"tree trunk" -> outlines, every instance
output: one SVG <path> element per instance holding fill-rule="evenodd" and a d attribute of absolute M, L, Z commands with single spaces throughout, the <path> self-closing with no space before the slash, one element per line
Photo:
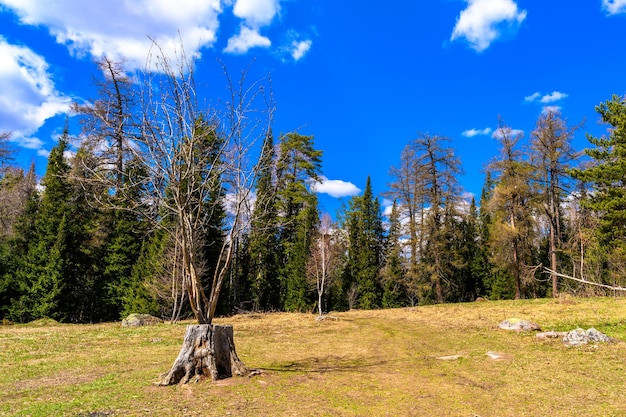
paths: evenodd
<path fill-rule="evenodd" d="M 193 381 L 197 381 L 204 378 L 209 378 L 213 381 L 231 377 L 235 375 L 243 376 L 249 374 L 249 371 L 237 355 L 235 349 L 232 326 L 204 324 L 191 325 L 187 327 L 183 345 L 171 369 L 161 377 L 160 385 L 184 384 Z"/>

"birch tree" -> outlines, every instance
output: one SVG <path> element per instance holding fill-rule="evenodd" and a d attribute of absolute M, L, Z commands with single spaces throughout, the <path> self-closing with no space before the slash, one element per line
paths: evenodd
<path fill-rule="evenodd" d="M 309 259 L 307 263 L 307 273 L 310 280 L 314 283 L 317 293 L 318 298 L 317 303 L 319 317 L 323 317 L 323 297 L 330 285 L 331 281 L 340 265 L 341 259 L 341 254 L 335 234 L 335 228 L 330 215 L 326 213 L 322 217 L 315 238 L 314 238 Z"/>

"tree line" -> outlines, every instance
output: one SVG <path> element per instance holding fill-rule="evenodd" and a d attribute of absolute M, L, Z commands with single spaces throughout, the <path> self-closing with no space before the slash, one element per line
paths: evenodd
<path fill-rule="evenodd" d="M 243 311 L 318 311 L 383 308 L 490 299 L 549 297 L 568 292 L 584 295 L 606 291 L 589 285 L 557 278 L 556 271 L 587 281 L 620 286 L 626 282 L 626 99 L 615 96 L 595 108 L 608 127 L 605 137 L 587 136 L 591 146 L 584 157 L 572 148 L 572 138 L 580 126 L 571 127 L 558 111 L 540 115 L 528 141 L 501 120 L 495 135 L 501 153 L 487 165 L 485 182 L 478 202 L 465 196 L 457 180 L 463 169 L 448 138 L 424 133 L 409 142 L 400 153 L 398 164 L 390 169 L 390 182 L 383 196 L 394 204 L 385 214 L 368 178 L 363 194 L 352 197 L 334 217 L 320 212 L 313 184 L 321 178 L 323 152 L 315 148 L 314 137 L 293 132 L 275 135 L 272 129 L 274 108 L 269 82 L 226 78 L 230 94 L 222 108 L 203 109 L 195 86 L 193 66 L 185 58 L 174 62 L 160 55 L 154 63 L 160 70 L 129 76 L 121 64 L 104 58 L 99 64 L 98 97 L 87 104 L 75 104 L 73 109 L 82 119 L 82 131 L 71 137 L 68 126 L 49 156 L 45 176 L 39 180 L 32 165 L 28 173 L 12 164 L 8 133 L 0 134 L 0 316 L 19 323 L 45 317 L 67 322 L 113 321 L 133 312 L 149 313 L 173 321 L 193 316 L 201 323 L 210 323 L 213 317 Z"/>

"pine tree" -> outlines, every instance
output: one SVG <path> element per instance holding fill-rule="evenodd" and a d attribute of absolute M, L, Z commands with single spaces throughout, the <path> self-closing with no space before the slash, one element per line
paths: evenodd
<path fill-rule="evenodd" d="M 310 252 L 310 248 L 319 217 L 317 209 L 317 199 L 314 193 L 309 188 L 309 184 L 319 182 L 319 173 L 321 169 L 321 161 L 322 151 L 314 149 L 313 136 L 305 136 L 295 133 L 290 133 L 281 137 L 277 167 L 277 180 L 278 210 L 281 216 L 279 237 L 280 247 L 280 258 L 282 265 L 280 272 L 283 308 L 288 311 L 308 309 L 314 300 L 312 293 L 307 290 L 306 273 L 306 265 Z"/>
<path fill-rule="evenodd" d="M 615 96 L 596 107 L 596 111 L 601 115 L 602 121 L 610 126 L 608 136 L 596 137 L 587 134 L 587 139 L 595 147 L 586 149 L 585 153 L 594 160 L 594 164 L 586 169 L 575 169 L 570 172 L 576 178 L 592 184 L 593 190 L 584 204 L 591 209 L 602 214 L 599 225 L 598 232 L 604 244 L 626 246 L 626 102 L 626 98 Z"/>
<path fill-rule="evenodd" d="M 587 139 L 595 147 L 586 149 L 585 153 L 592 159 L 592 165 L 586 168 L 575 169 L 570 172 L 576 179 L 591 185 L 591 189 L 581 203 L 585 209 L 589 209 L 597 215 L 597 225 L 595 232 L 611 277 L 611 284 L 618 285 L 624 285 L 623 272 L 626 267 L 625 255 L 626 249 L 626 98 L 614 95 L 611 99 L 597 106 L 596 110 L 601 116 L 603 122 L 609 125 L 608 136 L 594 137 L 588 134 Z"/>

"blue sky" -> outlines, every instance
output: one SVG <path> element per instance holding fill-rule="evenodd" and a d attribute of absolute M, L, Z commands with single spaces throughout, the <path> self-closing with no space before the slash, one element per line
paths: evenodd
<path fill-rule="evenodd" d="M 220 58 L 234 75 L 251 64 L 253 76 L 271 75 L 277 107 L 275 131 L 315 135 L 316 148 L 324 150 L 323 169 L 326 180 L 318 189 L 323 210 L 333 212 L 341 201 L 363 188 L 369 176 L 378 195 L 387 189 L 389 167 L 398 163 L 402 148 L 420 132 L 448 136 L 466 171 L 459 179 L 466 192 L 479 195 L 484 180 L 483 168 L 499 151 L 493 135 L 500 115 L 508 126 L 524 132 L 527 139 L 542 111 L 558 108 L 571 126 L 586 121 L 573 142 L 579 150 L 588 145 L 583 133 L 603 134 L 607 127 L 600 125 L 594 107 L 614 94 L 626 94 L 626 0 L 516 0 L 407 0 L 390 2 L 317 0 L 117 0 L 97 1 L 61 0 L 0 0 L 0 131 L 11 131 L 19 163 L 28 166 L 33 159 L 41 175 L 45 169 L 46 157 L 62 129 L 70 103 L 96 97 L 92 79 L 97 70 L 92 61 L 105 54 L 114 58 L 125 56 L 130 68 L 143 68 L 152 36 L 166 49 L 182 40 L 188 53 L 198 53 L 197 79 L 217 94 L 225 83 L 216 62 Z"/>

